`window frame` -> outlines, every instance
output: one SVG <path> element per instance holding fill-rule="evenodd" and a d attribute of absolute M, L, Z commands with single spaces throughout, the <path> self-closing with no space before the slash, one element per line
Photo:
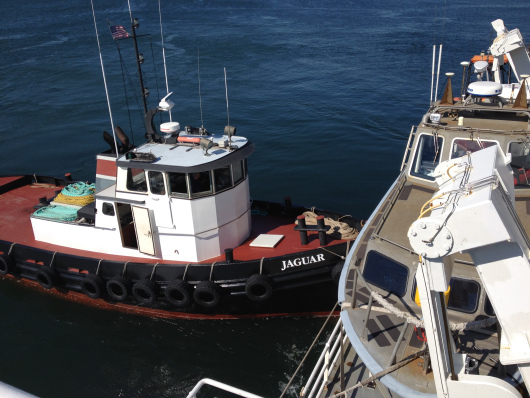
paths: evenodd
<path fill-rule="evenodd" d="M 419 148 L 422 143 L 423 137 L 433 137 L 433 139 L 436 137 L 441 140 L 441 144 L 439 144 L 438 158 L 438 162 L 434 166 L 433 171 L 441 162 L 442 155 L 445 143 L 445 137 L 440 135 L 435 136 L 434 134 L 430 133 L 421 133 L 416 141 L 416 144 L 412 153 L 412 158 L 411 165 L 407 174 L 411 177 L 416 178 L 427 181 L 434 182 L 436 177 L 427 176 L 426 174 L 421 174 L 418 172 L 412 171 L 415 169 Z"/>
<path fill-rule="evenodd" d="M 405 265 L 396 261 L 388 256 L 385 255 L 375 250 L 371 250 L 366 254 L 366 258 L 364 263 L 363 270 L 362 274 L 366 281 L 370 283 L 391 294 L 393 294 L 399 297 L 403 297 L 406 295 L 407 291 L 408 282 L 410 273 L 410 269 Z M 380 283 L 374 279 L 370 275 L 366 275 L 368 267 L 370 263 L 370 257 L 372 253 L 376 254 L 384 259 L 389 261 L 389 264 L 392 264 L 406 271 L 405 279 L 403 284 L 402 293 L 394 290 L 389 290 L 384 284 Z M 380 269 L 380 266 L 376 267 Z M 383 274 L 381 271 L 379 274 Z"/>

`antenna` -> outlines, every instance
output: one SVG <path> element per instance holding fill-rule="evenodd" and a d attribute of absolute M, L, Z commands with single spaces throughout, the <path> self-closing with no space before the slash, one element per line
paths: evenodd
<path fill-rule="evenodd" d="M 231 135 L 232 137 L 231 130 L 229 116 L 229 109 L 228 96 L 227 85 L 226 68 L 224 67 L 225 86 L 226 97 L 227 107 L 228 128 L 229 146 L 230 149 L 231 147 Z"/>
<path fill-rule="evenodd" d="M 436 102 L 437 100 L 438 86 L 439 82 L 440 70 L 441 60 L 442 54 L 442 50 L 443 44 L 440 44 L 439 51 L 438 61 L 437 78 L 436 84 L 435 97 L 434 101 Z"/>
<path fill-rule="evenodd" d="M 203 123 L 202 101 L 201 93 L 200 76 L 200 57 L 199 48 L 198 50 L 198 74 L 199 92 L 200 107 L 201 119 L 201 130 L 205 129 L 204 128 Z"/>
<path fill-rule="evenodd" d="M 166 94 L 169 94 L 168 81 L 166 63 L 165 50 L 164 43 L 164 39 L 162 26 L 161 7 L 161 2 L 160 0 L 158 1 L 159 5 L 159 15 L 160 21 L 161 39 L 163 54 L 164 70 L 165 74 L 166 88 Z M 172 118 L 171 111 L 170 109 L 169 112 L 170 122 L 172 122 Z"/>
<path fill-rule="evenodd" d="M 93 3 L 93 0 L 91 0 L 95 30 L 98 44 L 98 48 L 103 77 L 108 106 L 111 124 L 117 159 L 119 155 L 118 147 L 113 119 L 112 115 L 109 95 L 107 85 L 103 62 L 102 57 L 100 46 L 99 38 Z"/>
<path fill-rule="evenodd" d="M 433 47 L 433 52 L 432 71 L 431 90 L 430 101 L 431 106 L 433 103 L 433 90 L 434 84 L 435 68 L 435 64 L 436 48 L 436 44 L 434 44 Z"/>

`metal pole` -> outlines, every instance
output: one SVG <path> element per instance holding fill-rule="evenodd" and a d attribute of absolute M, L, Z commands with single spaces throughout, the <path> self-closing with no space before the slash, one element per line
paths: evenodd
<path fill-rule="evenodd" d="M 343 336 L 343 329 L 341 324 L 340 329 L 340 390 L 341 392 L 345 390 L 344 373 L 344 357 Z"/>

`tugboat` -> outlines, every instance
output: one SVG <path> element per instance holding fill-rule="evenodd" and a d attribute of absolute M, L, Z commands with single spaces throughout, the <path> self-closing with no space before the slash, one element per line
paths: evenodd
<path fill-rule="evenodd" d="M 519 397 L 528 395 L 530 361 L 527 336 L 530 319 L 527 307 L 528 298 L 530 231 L 530 112 L 528 108 L 530 57 L 519 30 L 507 30 L 501 19 L 491 23 L 497 34 L 489 49 L 489 54 L 481 54 L 461 63 L 464 79 L 460 97 L 453 95 L 450 71 L 442 99 L 434 101 L 418 126 L 412 128 L 400 174 L 366 223 L 347 258 L 339 283 L 340 320 L 334 334 L 301 395 L 305 397 L 324 397 L 339 393 L 372 397 L 462 397 L 472 396 Z"/>
<path fill-rule="evenodd" d="M 210 134 L 204 127 L 181 126 L 175 121 L 162 123 L 158 132 L 153 120 L 157 113 L 170 111 L 173 106 L 169 92 L 156 108 L 148 110 L 143 89 L 147 143 L 134 147 L 120 127 L 113 128 L 114 137 L 105 132 L 104 137 L 111 149 L 97 155 L 95 184 L 74 181 L 69 174 L 64 179 L 35 175 L 0 177 L 0 274 L 75 300 L 107 308 L 159 317 L 220 318 L 298 314 L 316 314 L 329 311 L 336 300 L 336 284 L 351 242 L 361 228 L 360 221 L 350 216 L 293 205 L 288 196 L 282 204 L 250 198 L 247 160 L 255 148 L 247 138 L 237 135 L 234 125 Z M 135 30 L 139 23 L 133 20 L 131 37 L 137 49 Z M 138 69 L 143 60 L 137 51 Z M 130 38 L 121 28 L 122 37 Z"/>

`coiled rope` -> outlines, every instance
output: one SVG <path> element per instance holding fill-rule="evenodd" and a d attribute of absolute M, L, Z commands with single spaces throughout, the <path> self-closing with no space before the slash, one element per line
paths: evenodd
<path fill-rule="evenodd" d="M 79 206 L 83 206 L 90 203 L 94 201 L 95 184 L 89 184 L 82 182 L 78 182 L 69 185 L 64 188 L 57 196 L 54 200 L 55 202 L 60 203 L 71 205 Z"/>
<path fill-rule="evenodd" d="M 68 207 L 57 205 L 51 205 L 49 206 L 43 207 L 35 211 L 33 214 L 34 217 L 45 219 L 49 219 L 59 221 L 74 221 L 77 217 L 77 208 Z"/>
<path fill-rule="evenodd" d="M 351 227 L 347 223 L 334 220 L 329 217 L 324 218 L 325 224 L 331 227 L 327 232 L 327 234 L 332 235 L 336 235 L 339 239 L 348 240 L 353 240 L 358 236 L 359 232 L 355 228 Z M 312 211 L 307 211 L 303 213 L 304 217 L 305 215 L 306 225 L 317 225 L 317 214 Z"/>

